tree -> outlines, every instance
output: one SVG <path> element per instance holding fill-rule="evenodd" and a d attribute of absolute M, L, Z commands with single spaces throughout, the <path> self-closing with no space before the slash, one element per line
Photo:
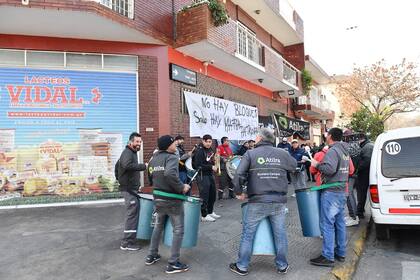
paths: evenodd
<path fill-rule="evenodd" d="M 354 69 L 352 75 L 347 78 L 337 82 L 337 93 L 341 98 L 341 102 L 345 103 L 343 107 L 353 108 L 361 107 L 365 109 L 384 123 L 386 121 L 395 114 L 415 111 L 420 105 L 420 78 L 417 73 L 417 66 L 413 63 L 407 62 L 404 58 L 401 63 L 387 67 L 384 59 L 372 65 Z M 353 113 L 347 115 L 352 115 Z"/>
<path fill-rule="evenodd" d="M 369 136 L 371 140 L 375 140 L 379 134 L 381 134 L 384 130 L 384 124 L 381 118 L 377 114 L 370 112 L 367 108 L 363 107 L 353 114 L 351 118 L 350 125 L 350 129 L 356 132 L 362 132 Z"/>

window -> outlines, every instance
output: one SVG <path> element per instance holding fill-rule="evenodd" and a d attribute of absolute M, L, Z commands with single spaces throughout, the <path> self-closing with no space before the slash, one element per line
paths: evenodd
<path fill-rule="evenodd" d="M 411 137 L 413 138 L 396 139 L 385 142 L 382 148 L 382 174 L 386 177 L 390 178 L 409 177 L 420 177 L 420 137 Z"/>
<path fill-rule="evenodd" d="M 64 53 L 60 52 L 56 52 L 34 51 L 27 51 L 27 56 L 26 58 L 27 66 L 36 67 L 58 68 L 60 68 L 64 67 Z"/>
<path fill-rule="evenodd" d="M 242 24 L 238 22 L 237 29 L 237 53 L 242 56 L 259 65 L 263 66 L 263 46 L 256 37 L 256 34 Z"/>
<path fill-rule="evenodd" d="M 19 50 L 0 50 L 0 65 L 3 66 L 24 66 L 25 64 L 25 54 L 23 51 Z"/>

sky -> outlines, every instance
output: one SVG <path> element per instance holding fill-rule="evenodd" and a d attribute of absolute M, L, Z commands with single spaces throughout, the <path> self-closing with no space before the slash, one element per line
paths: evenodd
<path fill-rule="evenodd" d="M 338 75 L 351 73 L 354 65 L 359 66 L 369 65 L 383 58 L 390 64 L 400 63 L 404 57 L 420 65 L 420 1 L 416 0 L 381 0 L 288 0 L 304 21 L 305 53 L 310 55 L 329 75 Z"/>

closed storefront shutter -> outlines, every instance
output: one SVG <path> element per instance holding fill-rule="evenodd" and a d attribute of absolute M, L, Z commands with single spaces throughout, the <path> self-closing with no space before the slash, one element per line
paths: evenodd
<path fill-rule="evenodd" d="M 93 200 L 119 197 L 118 186 L 114 177 L 114 166 L 120 155 L 131 132 L 138 130 L 137 57 L 122 57 L 120 68 L 118 64 L 118 56 L 112 59 L 101 54 L 90 55 L 57 53 L 51 55 L 47 52 L 34 55 L 24 52 L 26 65 L 14 68 L 11 60 L 8 65 L 0 65 L 0 206 L 12 205 Z M 105 59 L 112 61 L 108 70 L 104 63 Z M 63 56 L 64 60 L 62 67 L 60 61 Z"/>

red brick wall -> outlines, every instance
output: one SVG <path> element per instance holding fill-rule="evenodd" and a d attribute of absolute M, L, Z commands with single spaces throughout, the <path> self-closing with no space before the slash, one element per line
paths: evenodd
<path fill-rule="evenodd" d="M 272 48 L 276 51 L 283 56 L 285 51 L 285 48 L 283 44 L 275 38 L 276 37 L 271 36 L 271 45 L 270 43 L 271 48 Z"/>
<path fill-rule="evenodd" d="M 179 47 L 191 44 L 207 39 L 208 35 L 208 29 L 211 25 L 210 20 L 210 13 L 207 5 L 201 5 L 199 6 L 177 14 L 177 37 L 176 46 Z"/>
<path fill-rule="evenodd" d="M 305 65 L 305 61 L 304 44 L 302 43 L 303 44 L 298 44 L 285 47 L 285 53 L 284 55 L 285 59 L 298 69 L 300 70 L 304 69 Z"/>

